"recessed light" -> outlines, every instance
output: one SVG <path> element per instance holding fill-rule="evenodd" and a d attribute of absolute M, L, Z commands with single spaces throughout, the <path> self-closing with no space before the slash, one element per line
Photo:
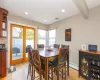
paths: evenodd
<path fill-rule="evenodd" d="M 29 12 L 25 12 L 26 16 L 28 13 Z"/>
<path fill-rule="evenodd" d="M 62 9 L 61 12 L 65 12 L 65 9 Z"/>
<path fill-rule="evenodd" d="M 48 20 L 43 20 L 46 22 Z"/>

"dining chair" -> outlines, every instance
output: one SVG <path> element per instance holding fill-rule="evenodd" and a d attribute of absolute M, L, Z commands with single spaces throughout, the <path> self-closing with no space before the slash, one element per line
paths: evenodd
<path fill-rule="evenodd" d="M 60 44 L 54 44 L 54 46 L 52 47 L 56 48 L 60 48 Z"/>
<path fill-rule="evenodd" d="M 68 73 L 67 73 L 69 77 L 69 52 L 68 54 L 68 58 L 67 56 L 68 59 L 66 69 L 67 67 Z M 63 45 L 62 43 L 61 48 L 68 49 L 69 51 L 69 45 Z"/>
<path fill-rule="evenodd" d="M 44 48 L 44 44 L 37 44 L 37 48 Z"/>
<path fill-rule="evenodd" d="M 54 69 L 56 72 L 57 76 L 57 80 L 61 80 L 59 79 L 59 75 L 62 76 L 62 80 L 64 79 L 64 74 L 65 76 L 65 80 L 66 80 L 66 71 L 67 73 L 66 69 L 67 55 L 69 54 L 69 50 L 67 49 L 62 48 L 59 50 L 59 54 L 58 58 L 57 58 L 54 60 L 50 62 L 55 66 Z M 65 69 L 66 70 L 64 70 L 64 69 Z M 64 72 L 65 71 L 65 74 Z M 60 73 L 62 74 L 59 74 Z"/>
<path fill-rule="evenodd" d="M 44 61 L 40 59 L 39 51 L 38 50 L 34 50 L 33 52 L 34 56 L 33 58 L 34 64 L 33 62 L 34 68 L 34 79 L 39 77 L 40 80 L 42 80 L 42 77 L 45 77 L 45 73 L 46 75 L 45 70 L 45 61 Z M 49 66 L 48 70 L 50 70 L 47 72 L 51 71 L 52 72 L 51 75 L 52 75 L 51 78 L 48 74 L 48 79 L 54 80 L 53 79 L 53 74 L 52 70 L 53 72 L 52 64 L 48 64 L 48 68 Z M 35 77 L 35 72 L 36 72 L 40 75 L 37 77 Z"/>
<path fill-rule="evenodd" d="M 29 48 L 32 49 L 32 46 L 31 45 L 27 45 L 26 48 L 26 54 L 29 50 Z"/>
<path fill-rule="evenodd" d="M 33 64 L 33 55 L 32 51 L 34 51 L 30 48 L 28 48 L 28 60 L 29 66 L 28 64 L 28 69 L 27 80 L 29 75 L 31 76 L 31 80 L 33 80 L 33 67 L 34 69 Z"/>
<path fill-rule="evenodd" d="M 69 45 L 63 45 L 62 43 L 61 48 L 68 49 L 69 49 Z"/>

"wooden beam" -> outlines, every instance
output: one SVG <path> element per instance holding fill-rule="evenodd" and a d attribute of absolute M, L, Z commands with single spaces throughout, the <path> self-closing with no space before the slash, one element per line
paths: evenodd
<path fill-rule="evenodd" d="M 87 4 L 85 0 L 73 0 L 73 1 L 78 9 L 82 15 L 83 15 L 84 19 L 88 19 L 89 14 L 89 10 Z"/>

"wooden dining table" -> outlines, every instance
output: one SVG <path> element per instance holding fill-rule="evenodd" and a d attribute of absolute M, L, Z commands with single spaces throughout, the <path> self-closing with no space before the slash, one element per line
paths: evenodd
<path fill-rule="evenodd" d="M 49 61 L 54 59 L 54 58 L 58 57 L 59 53 L 59 49 L 57 48 L 53 48 L 50 50 L 49 50 L 45 48 L 40 48 L 42 49 L 37 49 L 39 50 L 40 58 L 45 61 L 45 80 L 48 80 L 48 73 L 49 69 L 48 71 L 48 65 Z M 69 77 L 69 55 L 68 53 L 67 60 L 67 73 Z"/>

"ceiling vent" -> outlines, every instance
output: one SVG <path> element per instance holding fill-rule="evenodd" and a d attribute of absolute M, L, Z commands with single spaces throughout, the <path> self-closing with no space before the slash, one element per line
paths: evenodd
<path fill-rule="evenodd" d="M 54 19 L 56 20 L 60 19 L 58 18 L 58 17 Z"/>

